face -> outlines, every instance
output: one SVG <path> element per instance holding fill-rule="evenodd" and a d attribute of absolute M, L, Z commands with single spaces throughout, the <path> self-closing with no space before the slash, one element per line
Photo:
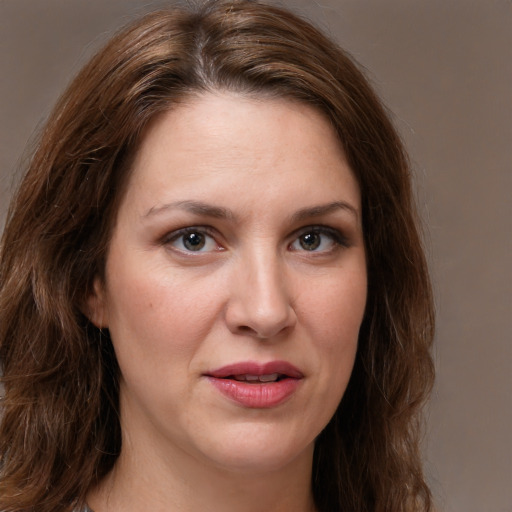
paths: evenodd
<path fill-rule="evenodd" d="M 214 467 L 253 472 L 283 467 L 302 457 L 311 461 L 314 440 L 335 412 L 349 380 L 355 356 L 359 329 L 365 308 L 367 286 L 359 188 L 330 124 L 311 107 L 285 100 L 256 99 L 221 93 L 201 96 L 162 115 L 148 129 L 136 156 L 127 189 L 120 206 L 107 259 L 104 282 L 97 281 L 89 305 L 91 318 L 96 325 L 109 328 L 121 371 L 120 394 L 123 436 L 130 439 L 129 448 L 168 457 L 188 457 Z"/>

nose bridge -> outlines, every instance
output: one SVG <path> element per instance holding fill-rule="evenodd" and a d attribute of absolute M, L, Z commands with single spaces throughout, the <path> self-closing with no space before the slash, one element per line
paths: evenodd
<path fill-rule="evenodd" d="M 274 251 L 265 249 L 253 253 L 253 258 L 249 259 L 247 271 L 250 277 L 251 290 L 248 290 L 249 296 L 254 298 L 256 309 L 266 310 L 282 306 L 287 302 L 286 298 L 284 276 L 282 265 Z"/>
<path fill-rule="evenodd" d="M 288 286 L 284 262 L 272 244 L 262 242 L 241 256 L 237 264 L 237 270 L 228 309 L 228 316 L 231 329 L 240 332 L 250 333 L 261 338 L 269 338 L 294 324 L 295 318 Z"/>

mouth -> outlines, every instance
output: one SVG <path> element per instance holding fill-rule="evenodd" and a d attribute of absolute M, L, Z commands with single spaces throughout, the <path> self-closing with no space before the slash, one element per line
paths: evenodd
<path fill-rule="evenodd" d="M 224 378 L 235 380 L 239 382 L 246 382 L 251 384 L 255 384 L 273 382 L 278 382 L 285 378 L 288 378 L 288 376 L 283 374 L 275 373 L 270 374 L 262 375 L 248 375 L 250 374 L 233 375 Z"/>
<path fill-rule="evenodd" d="M 300 370 L 290 363 L 283 361 L 273 361 L 261 364 L 249 361 L 237 363 L 227 365 L 209 372 L 205 375 L 215 378 L 222 379 L 230 379 L 242 382 L 258 383 L 265 382 L 277 382 L 286 378 L 302 379 L 304 376 Z"/>
<path fill-rule="evenodd" d="M 247 408 L 270 408 L 278 406 L 288 400 L 298 388 L 304 376 L 296 367 L 285 361 L 273 361 L 265 364 L 250 362 L 243 362 L 225 366 L 209 372 L 204 375 L 223 396 L 227 397 L 230 401 Z"/>

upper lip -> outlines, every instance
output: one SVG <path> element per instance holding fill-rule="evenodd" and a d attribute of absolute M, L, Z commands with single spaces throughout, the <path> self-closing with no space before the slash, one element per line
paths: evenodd
<path fill-rule="evenodd" d="M 293 365 L 285 361 L 272 361 L 265 363 L 261 363 L 251 361 L 239 362 L 227 365 L 207 372 L 205 375 L 216 378 L 225 378 L 238 375 L 253 375 L 258 376 L 274 374 L 276 373 L 287 377 L 299 379 L 304 377 L 303 376 L 302 372 Z"/>

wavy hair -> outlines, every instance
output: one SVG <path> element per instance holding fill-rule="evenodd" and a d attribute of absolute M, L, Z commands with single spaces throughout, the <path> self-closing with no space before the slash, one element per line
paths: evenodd
<path fill-rule="evenodd" d="M 209 1 L 196 8 L 175 8 L 146 15 L 117 34 L 82 70 L 58 102 L 41 135 L 22 183 L 11 204 L 0 248 L 0 357 L 4 384 L 0 430 L 0 509 L 6 512 L 71 510 L 84 502 L 87 491 L 111 470 L 121 449 L 121 432 L 118 415 L 118 367 L 108 333 L 95 328 L 81 312 L 95 277 L 102 274 L 115 216 L 130 170 L 130 162 L 145 127 L 157 116 L 193 94 L 222 90 L 258 96 L 299 100 L 321 111 L 332 124 L 360 186 L 368 273 L 368 301 L 360 335 L 355 365 L 349 385 L 335 415 L 316 440 L 312 484 L 315 501 L 319 511 L 398 512 L 431 511 L 431 495 L 423 477 L 419 449 L 421 407 L 432 387 L 433 369 L 430 353 L 434 324 L 431 290 L 411 189 L 409 164 L 402 144 L 382 104 L 351 57 L 304 19 L 280 8 L 249 0 Z"/>

